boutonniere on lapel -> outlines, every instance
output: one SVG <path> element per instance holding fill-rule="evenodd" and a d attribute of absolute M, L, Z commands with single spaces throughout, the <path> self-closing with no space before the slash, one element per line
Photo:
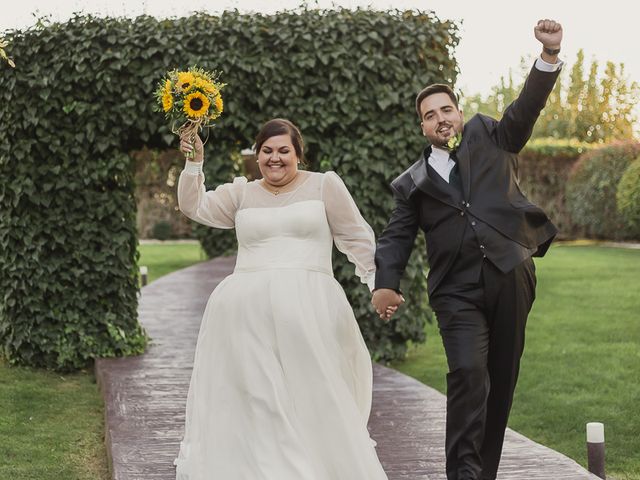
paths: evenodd
<path fill-rule="evenodd" d="M 462 139 L 462 133 L 458 132 L 447 141 L 446 146 L 447 149 L 452 152 L 456 151 L 460 144 Z"/>

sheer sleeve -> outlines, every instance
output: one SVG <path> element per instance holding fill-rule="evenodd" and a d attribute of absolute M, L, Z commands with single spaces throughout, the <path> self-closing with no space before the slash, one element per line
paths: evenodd
<path fill-rule="evenodd" d="M 235 214 L 242 201 L 247 181 L 244 177 L 236 177 L 233 183 L 229 183 L 218 186 L 215 190 L 206 191 L 204 183 L 205 178 L 202 169 L 202 162 L 187 162 L 185 168 L 180 175 L 178 183 L 178 204 L 181 211 L 189 218 L 202 224 L 216 228 L 225 229 L 232 229 L 235 225 Z"/>
<path fill-rule="evenodd" d="M 351 196 L 341 178 L 335 172 L 326 172 L 323 179 L 322 190 L 322 199 L 325 205 L 329 225 L 337 248 L 346 255 L 350 262 L 354 264 L 356 273 L 360 280 L 373 290 L 375 278 L 375 237 L 372 229 L 362 216 L 355 202 Z"/>

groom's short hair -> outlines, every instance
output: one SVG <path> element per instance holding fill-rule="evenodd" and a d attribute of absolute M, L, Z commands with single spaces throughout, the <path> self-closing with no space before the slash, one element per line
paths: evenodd
<path fill-rule="evenodd" d="M 456 95 L 450 86 L 446 84 L 440 84 L 436 83 L 428 86 L 419 92 L 416 98 L 416 111 L 421 121 L 422 119 L 422 115 L 420 107 L 421 102 L 427 97 L 433 94 L 440 93 L 446 93 L 451 99 L 456 108 L 459 109 L 458 100 Z"/>

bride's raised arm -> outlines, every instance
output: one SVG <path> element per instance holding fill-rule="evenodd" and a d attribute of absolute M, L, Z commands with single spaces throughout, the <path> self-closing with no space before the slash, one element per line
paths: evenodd
<path fill-rule="evenodd" d="M 184 169 L 180 175 L 178 183 L 178 204 L 180 209 L 186 216 L 199 223 L 209 226 L 222 229 L 231 229 L 235 227 L 235 214 L 241 203 L 244 193 L 247 181 L 244 177 L 237 177 L 233 183 L 227 183 L 219 186 L 214 190 L 207 191 L 204 184 L 205 178 L 202 168 L 203 162 L 193 162 L 187 161 Z"/>

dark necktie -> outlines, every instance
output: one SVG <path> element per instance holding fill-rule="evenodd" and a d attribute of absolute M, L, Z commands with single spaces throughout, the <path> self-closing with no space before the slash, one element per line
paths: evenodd
<path fill-rule="evenodd" d="M 450 152 L 450 157 L 455 163 L 449 175 L 449 184 L 457 190 L 461 192 L 461 182 L 458 164 L 458 160 L 455 151 Z"/>

